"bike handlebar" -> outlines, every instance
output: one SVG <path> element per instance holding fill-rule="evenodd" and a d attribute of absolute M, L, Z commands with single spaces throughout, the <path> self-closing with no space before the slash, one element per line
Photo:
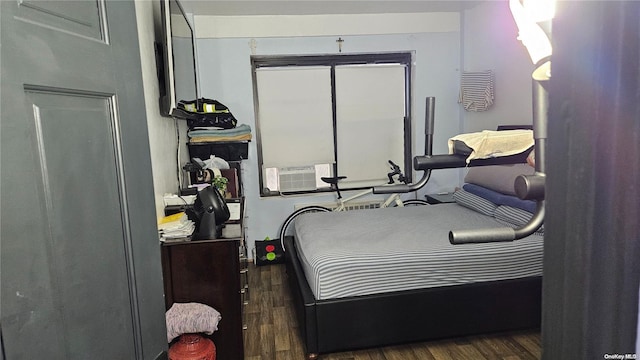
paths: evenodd
<path fill-rule="evenodd" d="M 392 170 L 392 171 L 387 174 L 389 180 L 388 184 L 394 184 L 395 180 L 394 182 L 393 176 L 398 175 L 398 181 L 405 184 L 407 183 L 407 179 L 401 171 L 399 166 L 392 161 L 393 160 L 388 160 L 388 164 L 389 163 Z"/>
<path fill-rule="evenodd" d="M 430 177 L 431 171 L 430 169 L 425 171 L 422 178 L 418 182 L 411 184 L 403 184 L 391 185 L 379 186 L 373 187 L 373 193 L 376 194 L 406 193 L 415 191 L 419 189 L 425 185 L 428 181 Z"/>

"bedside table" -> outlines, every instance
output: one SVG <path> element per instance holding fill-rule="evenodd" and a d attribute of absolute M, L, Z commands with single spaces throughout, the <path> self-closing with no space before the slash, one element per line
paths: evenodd
<path fill-rule="evenodd" d="M 453 194 L 452 192 L 450 193 L 445 193 L 429 194 L 425 195 L 426 199 L 426 200 L 429 204 L 433 204 L 450 203 L 455 202 L 454 197 L 453 199 Z"/>

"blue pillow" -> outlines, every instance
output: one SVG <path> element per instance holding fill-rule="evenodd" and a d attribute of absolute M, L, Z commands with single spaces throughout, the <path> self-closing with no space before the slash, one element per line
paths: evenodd
<path fill-rule="evenodd" d="M 534 213 L 536 209 L 536 202 L 529 200 L 523 200 L 515 196 L 507 195 L 503 194 L 481 186 L 474 184 L 468 183 L 463 185 L 464 190 L 492 202 L 497 205 L 505 205 L 521 209 L 529 212 Z"/>

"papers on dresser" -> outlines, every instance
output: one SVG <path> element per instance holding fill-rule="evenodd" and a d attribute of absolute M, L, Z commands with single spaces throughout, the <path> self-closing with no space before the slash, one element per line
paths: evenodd
<path fill-rule="evenodd" d="M 189 217 L 183 211 L 175 214 L 167 216 L 160 220 L 158 225 L 158 229 L 161 241 L 166 242 L 189 241 L 195 229 L 195 223 L 187 218 Z"/>
<path fill-rule="evenodd" d="M 168 194 L 164 194 L 163 199 L 165 206 L 180 205 L 193 205 L 195 201 L 196 197 L 196 195 L 187 195 L 179 196 L 175 194 L 166 193 Z"/>
<path fill-rule="evenodd" d="M 233 202 L 227 201 L 227 206 L 229 210 L 230 214 L 229 222 L 230 221 L 235 221 L 240 220 L 241 210 L 241 203 L 239 202 Z"/>

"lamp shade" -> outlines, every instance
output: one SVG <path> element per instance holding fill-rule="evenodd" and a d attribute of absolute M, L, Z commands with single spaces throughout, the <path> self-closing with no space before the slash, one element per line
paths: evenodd
<path fill-rule="evenodd" d="M 509 0 L 510 9 L 519 31 L 518 38 L 526 48 L 533 64 L 539 65 L 542 60 L 551 56 L 552 52 L 552 46 L 549 38 L 538 22 L 542 17 L 549 16 L 554 16 L 552 11 L 545 12 L 536 7 L 531 7 L 531 10 L 527 8 L 518 0 Z M 553 4 L 546 0 L 541 0 L 548 4 Z M 545 21 L 550 19 L 544 19 Z"/>
<path fill-rule="evenodd" d="M 551 20 L 555 15 L 555 6 L 556 0 L 523 0 L 523 5 L 530 17 L 532 17 L 535 22 L 541 22 Z"/>

